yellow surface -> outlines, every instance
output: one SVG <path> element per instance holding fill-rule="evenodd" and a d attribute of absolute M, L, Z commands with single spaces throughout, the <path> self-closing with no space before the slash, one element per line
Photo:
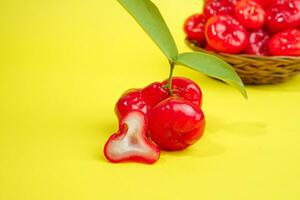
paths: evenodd
<path fill-rule="evenodd" d="M 122 92 L 131 87 L 142 87 L 154 81 L 164 79 L 168 74 L 168 64 L 159 50 L 119 5 L 114 1 L 94 0 L 86 1 L 80 0 L 27 1 L 9 0 L 0 3 L 0 176 L 0 200 L 57 200 L 152 199 L 207 199 L 250 200 L 257 199 L 286 200 L 300 200 L 300 130 L 299 126 L 300 100 L 300 75 L 286 83 L 274 86 L 247 87 L 249 94 L 249 101 L 244 100 L 238 92 L 226 85 L 182 67 L 177 67 L 174 75 L 190 77 L 202 86 L 204 94 L 204 108 L 207 118 L 207 127 L 205 137 L 194 146 L 184 152 L 172 153 L 163 152 L 158 163 L 151 166 L 136 164 L 111 164 L 103 159 L 102 148 L 108 136 L 116 130 L 118 126 L 113 110 L 114 104 Z M 172 31 L 181 51 L 188 50 L 183 41 L 184 35 L 181 29 L 184 18 L 190 14 L 200 10 L 200 1 L 186 1 L 156 0 Z"/>

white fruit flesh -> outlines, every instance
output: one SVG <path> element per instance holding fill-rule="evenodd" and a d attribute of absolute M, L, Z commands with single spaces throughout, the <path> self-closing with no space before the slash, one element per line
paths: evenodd
<path fill-rule="evenodd" d="M 130 112 L 125 118 L 125 119 L 121 122 L 127 126 L 125 135 L 124 132 L 118 137 L 111 141 L 107 149 L 107 153 L 109 157 L 115 160 L 120 160 L 135 156 L 142 157 L 149 159 L 155 159 L 159 156 L 157 152 L 153 150 L 145 140 L 148 140 L 145 136 L 146 125 L 145 116 L 139 112 Z"/>

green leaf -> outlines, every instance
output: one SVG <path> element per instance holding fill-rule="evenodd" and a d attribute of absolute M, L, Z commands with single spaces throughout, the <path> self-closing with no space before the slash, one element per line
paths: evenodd
<path fill-rule="evenodd" d="M 171 61 L 175 61 L 178 54 L 177 47 L 173 38 L 160 12 L 156 6 L 149 0 L 117 0 L 132 16 L 137 22 L 144 30 L 157 45 L 161 50 Z"/>
<path fill-rule="evenodd" d="M 246 90 L 242 81 L 238 75 L 230 65 L 215 56 L 209 55 L 204 53 L 196 52 L 190 52 L 192 53 L 187 53 L 179 54 L 176 61 L 175 62 L 176 64 L 180 64 L 188 67 L 192 69 L 203 73 L 207 75 L 221 80 L 238 89 L 242 94 L 245 98 L 247 98 L 247 94 Z"/>

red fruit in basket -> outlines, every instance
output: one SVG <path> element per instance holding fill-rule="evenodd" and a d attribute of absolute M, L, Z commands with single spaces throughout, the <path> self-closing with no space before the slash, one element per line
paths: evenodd
<path fill-rule="evenodd" d="M 220 52 L 229 53 L 233 54 L 238 53 L 245 49 L 247 42 L 248 38 L 247 33 L 244 27 L 236 20 L 232 17 L 228 15 L 218 15 L 210 18 L 207 22 L 205 29 L 205 34 L 207 41 L 207 42 L 211 47 Z"/>
<path fill-rule="evenodd" d="M 116 104 L 115 111 L 119 119 L 121 119 L 129 112 L 133 110 L 139 110 L 145 113 L 146 113 L 154 106 L 164 99 L 166 99 L 169 95 L 168 90 L 164 89 L 162 84 L 158 82 L 155 82 L 146 87 L 142 89 L 131 89 L 125 92 L 120 98 Z"/>
<path fill-rule="evenodd" d="M 173 77 L 172 80 L 172 92 L 174 96 L 180 97 L 185 99 L 200 107 L 201 107 L 202 101 L 202 92 L 198 85 L 193 81 L 189 79 L 181 77 Z M 161 83 L 164 85 L 166 85 L 168 80 L 166 80 Z"/>
<path fill-rule="evenodd" d="M 296 28 L 300 26 L 300 0 L 274 0 L 266 12 L 266 22 L 268 29 L 274 33 L 279 32 L 284 30 Z"/>
<path fill-rule="evenodd" d="M 205 49 L 208 51 L 215 52 L 216 50 L 207 43 L 206 42 Z"/>
<path fill-rule="evenodd" d="M 216 15 L 225 14 L 229 15 L 233 14 L 234 8 L 235 3 L 236 5 L 237 0 L 206 0 L 204 4 L 204 11 L 203 9 L 204 14 L 208 20 L 211 16 Z"/>
<path fill-rule="evenodd" d="M 195 14 L 186 19 L 186 20 L 184 24 L 184 30 L 189 40 L 193 40 L 197 42 L 200 46 L 205 42 L 205 36 L 204 31 L 205 27 L 206 19 L 203 14 Z"/>
<path fill-rule="evenodd" d="M 268 33 L 265 30 L 261 29 L 260 30 L 249 33 L 249 43 L 245 50 L 245 53 L 255 55 L 261 56 L 265 56 L 269 55 L 268 46 L 268 42 L 270 37 Z"/>
<path fill-rule="evenodd" d="M 119 131 L 111 136 L 105 145 L 104 150 L 104 154 L 107 159 L 111 162 L 115 163 L 122 162 L 139 162 L 149 164 L 156 162 L 159 158 L 160 154 L 158 147 L 151 142 L 146 136 L 147 126 L 147 119 L 145 114 L 140 111 L 132 111 L 128 113 L 121 119 L 119 127 Z"/>
<path fill-rule="evenodd" d="M 180 150 L 184 149 L 198 141 L 203 134 L 205 126 L 205 120 L 204 115 L 200 108 L 196 105 L 182 98 L 170 97 L 160 103 L 151 110 L 148 116 L 149 118 L 149 134 L 153 141 L 162 149 L 171 151 Z"/>
<path fill-rule="evenodd" d="M 254 1 L 264 8 L 268 7 L 272 1 L 273 0 L 252 0 Z"/>
<path fill-rule="evenodd" d="M 300 56 L 300 30 L 296 29 L 293 29 L 281 32 L 280 32 L 275 35 L 271 37 L 268 44 L 271 55 L 278 56 Z"/>
<path fill-rule="evenodd" d="M 235 16 L 238 21 L 246 28 L 248 29 L 252 29 L 256 30 L 261 28 L 264 24 L 265 20 L 265 12 L 263 8 L 260 5 L 255 2 L 251 0 L 242 0 L 238 2 L 235 7 Z"/>

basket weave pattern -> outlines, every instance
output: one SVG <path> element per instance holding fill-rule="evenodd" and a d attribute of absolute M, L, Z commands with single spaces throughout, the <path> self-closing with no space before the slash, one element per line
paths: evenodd
<path fill-rule="evenodd" d="M 253 85 L 266 84 L 273 84 L 282 82 L 299 73 L 300 73 L 300 57 L 290 57 L 268 56 L 260 56 L 241 54 L 237 54 L 215 53 L 201 48 L 194 42 L 186 39 L 186 43 L 190 48 L 194 50 L 214 55 L 222 59 L 231 65 L 239 75 L 245 84 Z"/>

